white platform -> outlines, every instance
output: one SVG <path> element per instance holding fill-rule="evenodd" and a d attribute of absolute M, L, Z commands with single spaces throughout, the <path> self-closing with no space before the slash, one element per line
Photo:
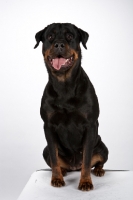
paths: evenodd
<path fill-rule="evenodd" d="M 71 172 L 67 174 L 64 178 L 66 184 L 64 187 L 58 188 L 53 187 L 50 185 L 51 175 L 51 171 L 47 171 L 43 170 L 44 171 L 38 171 L 33 173 L 25 187 L 19 197 L 18 200 L 133 200 L 133 171 L 113 171 L 107 170 L 104 177 L 96 177 L 93 175 L 91 175 L 94 187 L 95 188 L 91 191 L 87 192 L 82 192 L 77 189 L 80 177 L 80 172 Z"/>

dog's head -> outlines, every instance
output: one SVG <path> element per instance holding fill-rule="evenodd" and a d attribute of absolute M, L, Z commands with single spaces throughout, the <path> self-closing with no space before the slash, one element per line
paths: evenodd
<path fill-rule="evenodd" d="M 54 23 L 50 25 L 49 25 L 41 31 L 37 32 L 35 36 L 37 43 L 34 48 L 37 48 L 41 40 L 43 44 L 42 51 L 47 68 L 53 72 L 54 73 L 63 73 L 68 71 L 73 68 L 76 64 L 80 62 L 81 58 L 81 54 L 80 43 L 81 41 L 85 49 L 87 49 L 86 44 L 87 41 L 89 36 L 88 33 L 76 27 L 76 26 L 69 23 Z"/>

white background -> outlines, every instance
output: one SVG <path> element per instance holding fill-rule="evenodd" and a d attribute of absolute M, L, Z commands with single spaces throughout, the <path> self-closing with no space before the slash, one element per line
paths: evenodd
<path fill-rule="evenodd" d="M 34 34 L 49 24 L 55 22 L 69 22 L 74 24 L 88 32 L 90 36 L 87 44 L 88 50 L 81 47 L 83 56 L 82 65 L 89 76 L 95 88 L 99 99 L 100 107 L 100 112 L 99 123 L 100 121 L 99 133 L 109 149 L 109 159 L 105 167 L 107 169 L 124 169 L 133 170 L 133 147 L 132 143 L 133 139 L 132 133 L 133 127 L 133 114 L 132 110 L 133 104 L 133 32 L 133 0 L 81 0 L 83 1 L 71 0 L 64 1 L 58 0 L 52 0 L 48 1 L 44 0 L 8 0 L 4 1 L 0 0 L 0 95 L 0 174 L 0 192 L 2 200 L 8 199 L 11 200 L 17 198 L 32 173 L 36 170 L 47 168 L 47 166 L 43 160 L 42 153 L 44 147 L 46 143 L 43 131 L 43 124 L 39 112 L 41 99 L 45 85 L 47 81 L 47 73 L 45 68 L 41 51 L 41 44 L 35 51 L 33 48 L 35 44 Z"/>

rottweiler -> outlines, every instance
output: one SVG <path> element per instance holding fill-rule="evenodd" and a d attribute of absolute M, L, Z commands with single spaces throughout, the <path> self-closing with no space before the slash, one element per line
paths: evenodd
<path fill-rule="evenodd" d="M 37 43 L 34 48 L 36 48 L 39 44 L 41 40 L 42 44 L 42 51 L 49 78 L 49 80 L 44 90 L 42 98 L 40 111 L 41 117 L 44 122 L 44 129 L 47 145 L 44 149 L 43 156 L 46 162 L 52 169 L 51 186 L 60 187 L 65 185 L 63 177 L 67 172 L 81 170 L 81 175 L 78 188 L 79 190 L 88 191 L 94 188 L 93 187 L 90 173 L 92 172 L 97 176 L 103 176 L 105 172 L 102 167 L 108 158 L 108 150 L 98 134 L 99 103 L 93 86 L 87 75 L 81 66 L 81 53 L 80 42 L 82 42 L 83 47 L 87 50 L 86 44 L 89 37 L 89 34 L 81 29 L 70 23 L 54 23 L 49 25 L 42 30 L 36 33 L 35 38 Z"/>

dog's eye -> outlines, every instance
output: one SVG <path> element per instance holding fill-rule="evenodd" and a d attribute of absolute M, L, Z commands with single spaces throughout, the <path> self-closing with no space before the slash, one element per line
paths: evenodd
<path fill-rule="evenodd" d="M 67 40 L 69 40 L 69 41 L 73 39 L 73 35 L 71 33 L 67 33 L 66 36 Z"/>
<path fill-rule="evenodd" d="M 48 40 L 51 41 L 53 40 L 55 36 L 53 35 L 55 34 L 49 34 L 48 36 Z"/>

